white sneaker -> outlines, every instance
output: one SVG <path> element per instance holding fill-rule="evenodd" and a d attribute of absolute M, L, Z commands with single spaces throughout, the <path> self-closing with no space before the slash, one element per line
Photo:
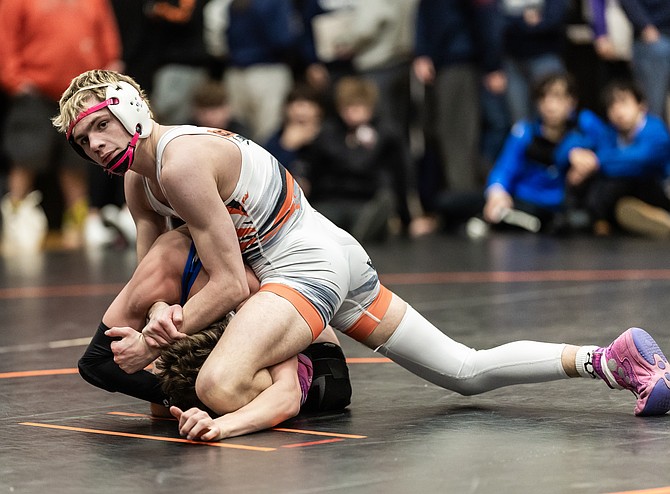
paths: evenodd
<path fill-rule="evenodd" d="M 119 209 L 116 205 L 106 205 L 101 210 L 101 214 L 105 223 L 117 229 L 124 238 L 127 243 L 132 246 L 135 245 L 137 236 L 136 227 L 133 219 L 126 205 Z"/>
<path fill-rule="evenodd" d="M 115 229 L 105 225 L 100 214 L 92 213 L 87 216 L 84 225 L 84 241 L 87 248 L 96 248 L 105 247 L 113 244 L 117 236 L 117 233 Z"/>
<path fill-rule="evenodd" d="M 42 193 L 36 190 L 28 194 L 17 206 L 13 205 L 7 194 L 0 203 L 3 222 L 2 241 L 2 250 L 5 255 L 11 255 L 37 252 L 42 249 L 48 228 L 48 223 L 46 215 L 40 205 L 42 198 Z"/>
<path fill-rule="evenodd" d="M 485 221 L 480 218 L 476 217 L 471 217 L 466 224 L 466 233 L 469 238 L 473 240 L 480 240 L 488 237 L 490 230 L 490 225 Z"/>

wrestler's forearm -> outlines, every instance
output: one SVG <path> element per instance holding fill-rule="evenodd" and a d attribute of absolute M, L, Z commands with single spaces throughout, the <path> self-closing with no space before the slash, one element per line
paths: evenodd
<path fill-rule="evenodd" d="M 222 287 L 210 281 L 196 294 L 186 302 L 183 308 L 183 322 L 179 330 L 186 334 L 193 334 L 205 328 L 214 322 L 219 320 L 229 312 L 236 309 L 240 304 L 248 298 L 249 294 L 248 285 L 245 278 L 243 283 L 237 283 L 234 287 L 230 285 Z"/>
<path fill-rule="evenodd" d="M 170 305 L 163 301 L 157 301 L 150 307 L 147 313 L 146 320 L 150 320 L 155 313 L 168 307 Z"/>
<path fill-rule="evenodd" d="M 300 410 L 301 391 L 296 379 L 296 364 L 286 362 L 281 369 L 270 372 L 274 380 L 273 384 L 260 393 L 256 398 L 246 405 L 235 411 L 214 419 L 220 430 L 219 440 L 260 431 L 273 427 L 297 415 Z"/>

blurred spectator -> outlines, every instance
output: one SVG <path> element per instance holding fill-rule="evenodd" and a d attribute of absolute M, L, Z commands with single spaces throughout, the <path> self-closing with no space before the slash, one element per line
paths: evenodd
<path fill-rule="evenodd" d="M 627 230 L 656 237 L 670 237 L 670 199 L 666 196 L 663 185 L 670 159 L 670 135 L 662 119 L 647 112 L 647 107 L 642 90 L 633 81 L 623 80 L 610 83 L 603 93 L 609 124 L 604 123 L 593 114 L 583 127 L 592 140 L 591 149 L 579 148 L 573 149 L 569 155 L 571 167 L 567 177 L 571 185 L 585 187 L 586 203 L 594 221 L 594 233 L 598 235 L 608 235 L 615 221 Z"/>
<path fill-rule="evenodd" d="M 300 51 L 304 65 L 305 79 L 307 83 L 325 94 L 329 94 L 333 83 L 342 76 L 350 75 L 354 73 L 351 61 L 352 53 L 349 47 L 347 38 L 350 31 L 350 27 L 355 20 L 354 8 L 359 4 L 359 0 L 340 0 L 335 2 L 327 0 L 303 0 L 298 2 L 303 25 L 303 31 L 300 37 Z"/>
<path fill-rule="evenodd" d="M 208 127 L 227 130 L 244 136 L 248 135 L 248 129 L 243 124 L 233 117 L 232 110 L 227 90 L 220 80 L 208 79 L 195 88 L 191 100 L 191 117 L 189 123 L 198 126 Z"/>
<path fill-rule="evenodd" d="M 5 150 L 3 146 L 0 146 L 0 198 L 6 193 L 6 177 L 9 165 L 9 161 Z M 8 109 L 9 104 L 7 95 L 0 85 L 0 135 L 1 137 L 4 128 L 4 124 Z M 2 71 L 1 62 L 0 63 L 0 71 Z M 0 232 L 2 227 L 0 222 Z"/>
<path fill-rule="evenodd" d="M 480 74 L 484 72 L 484 85 L 498 90 L 505 85 L 505 77 L 501 68 L 500 51 L 500 40 L 495 37 L 495 27 L 496 9 L 494 1 L 456 0 L 420 0 L 417 15 L 415 57 L 413 64 L 414 72 L 421 83 L 426 86 L 425 105 L 428 119 L 426 133 L 427 149 L 437 148 L 448 190 L 457 191 L 471 191 L 479 189 L 481 182 L 478 150 L 480 127 L 479 93 L 482 82 Z"/>
<path fill-rule="evenodd" d="M 150 0 L 110 0 L 113 9 L 121 38 L 122 52 L 122 59 L 124 63 L 124 72 L 134 78 L 149 95 L 153 89 L 153 76 L 160 62 L 160 57 L 155 47 L 157 43 L 154 38 L 153 24 L 146 15 L 145 6 Z"/>
<path fill-rule="evenodd" d="M 118 216 L 119 209 L 125 205 L 123 182 L 123 177 L 106 174 L 101 167 L 90 167 L 89 178 L 89 206 L 84 225 L 84 245 L 89 248 L 95 248 L 114 245 L 126 246 L 134 243 L 135 235 L 129 237 L 121 236 L 118 226 L 109 222 L 113 219 L 115 224 Z"/>
<path fill-rule="evenodd" d="M 322 131 L 309 149 L 308 155 L 310 188 L 309 199 L 316 209 L 362 242 L 381 241 L 387 237 L 389 219 L 397 214 L 406 228 L 410 226 L 410 217 L 407 201 L 407 152 L 399 135 L 395 129 L 377 124 L 374 114 L 379 95 L 376 86 L 370 81 L 354 77 L 344 77 L 339 80 L 335 88 L 335 100 L 337 115 L 324 121 Z"/>
<path fill-rule="evenodd" d="M 532 231 L 557 232 L 564 228 L 563 215 L 565 200 L 569 150 L 586 142 L 580 130 L 583 113 L 576 114 L 577 101 L 575 84 L 571 77 L 561 72 L 543 76 L 533 88 L 538 117 L 517 122 L 512 128 L 501 153 L 489 175 L 484 194 L 448 194 L 442 197 L 440 207 L 447 228 L 458 226 L 470 217 L 482 213 L 486 223 L 497 225 L 515 224 Z M 514 215 L 530 219 L 532 224 L 519 223 L 513 219 Z M 517 210 L 527 214 L 518 215 Z"/>
<path fill-rule="evenodd" d="M 145 2 L 144 10 L 152 35 L 148 47 L 152 55 L 156 70 L 153 76 L 153 88 L 151 92 L 152 108 L 158 119 L 168 125 L 185 124 L 190 117 L 190 99 L 194 88 L 206 80 L 208 76 L 208 71 L 213 61 L 205 49 L 203 19 L 203 10 L 208 0 L 161 0 Z"/>
<path fill-rule="evenodd" d="M 284 117 L 282 126 L 263 146 L 278 159 L 299 182 L 309 196 L 309 185 L 304 179 L 306 173 L 303 153 L 306 148 L 312 143 L 319 133 L 324 115 L 324 108 L 320 93 L 307 84 L 298 84 L 291 91 L 287 97 L 284 109 Z"/>
<path fill-rule="evenodd" d="M 632 57 L 632 44 L 633 38 L 632 26 L 626 17 L 620 5 L 619 0 L 590 0 L 588 3 L 590 7 L 590 16 L 594 37 L 594 47 L 599 56 L 605 60 L 628 62 Z"/>
<path fill-rule="evenodd" d="M 379 98 L 381 103 L 377 108 L 377 118 L 400 128 L 407 137 L 409 133 L 410 103 L 410 64 L 413 52 L 413 46 L 418 0 L 389 1 L 385 0 L 357 0 L 349 9 L 351 20 L 342 32 L 337 52 L 340 59 L 351 59 L 354 71 L 359 75 L 372 80 L 379 89 Z"/>
<path fill-rule="evenodd" d="M 577 92 L 575 84 L 570 76 L 560 72 L 543 75 L 535 84 L 533 95 L 539 117 L 530 121 L 522 120 L 515 124 L 499 158 L 488 178 L 485 194 L 486 200 L 483 211 L 484 220 L 494 224 L 504 221 L 506 212 L 513 209 L 528 213 L 538 218 L 544 231 L 556 231 L 564 227 L 562 214 L 565 205 L 567 158 L 569 149 L 584 142 L 581 130 L 584 113 L 576 114 L 577 102 Z"/>
<path fill-rule="evenodd" d="M 483 164 L 483 172 L 488 173 L 500 152 L 511 127 L 512 123 L 508 106 L 507 96 L 508 80 L 507 76 L 498 71 L 493 73 L 490 78 L 485 78 L 480 86 L 481 114 L 481 134 L 479 147 Z M 505 24 L 505 19 L 497 14 L 490 25 L 492 39 L 501 40 Z M 498 50 L 502 53 L 502 49 Z"/>
<path fill-rule="evenodd" d="M 2 63 L 0 78 L 3 87 L 11 97 L 11 108 L 6 121 L 3 144 L 11 162 L 8 178 L 8 194 L 2 199 L 3 229 L 3 246 L 6 253 L 38 249 L 41 245 L 46 224 L 44 212 L 39 206 L 40 192 L 34 190 L 36 176 L 58 171 L 65 209 L 62 226 L 62 242 L 65 247 L 72 248 L 81 246 L 83 225 L 87 212 L 87 177 L 88 167 L 51 125 L 50 118 L 57 113 L 57 101 L 73 77 L 86 70 L 97 68 L 121 69 L 119 35 L 108 0 L 14 0 L 0 2 L 0 59 Z"/>
<path fill-rule="evenodd" d="M 633 55 L 632 63 L 634 74 L 641 84 L 647 98 L 649 111 L 653 114 L 661 116 L 667 121 L 666 108 L 666 99 L 670 82 L 670 3 L 656 0 L 620 0 L 621 5 L 633 26 L 634 32 Z"/>
<path fill-rule="evenodd" d="M 234 115 L 250 129 L 252 139 L 262 143 L 280 126 L 284 101 L 293 84 L 293 79 L 290 66 L 285 62 L 292 49 L 295 49 L 300 31 L 300 25 L 292 5 L 292 0 L 233 0 L 228 8 L 229 20 L 226 32 L 226 40 L 228 48 L 228 64 L 224 76 L 226 85 L 230 95 Z"/>
<path fill-rule="evenodd" d="M 504 65 L 508 80 L 507 97 L 511 117 L 514 122 L 532 117 L 535 110 L 531 89 L 535 81 L 547 74 L 565 70 L 562 58 L 565 38 L 566 20 L 569 4 L 569 0 L 500 0 L 505 20 L 504 41 Z"/>
<path fill-rule="evenodd" d="M 605 114 L 606 110 L 602 106 L 601 90 L 612 80 L 632 77 L 630 64 L 632 56 L 633 33 L 632 26 L 622 9 L 618 0 L 589 0 L 586 4 L 585 18 L 589 20 L 593 33 L 593 48 L 597 57 L 597 62 L 594 66 L 584 67 L 588 80 L 593 87 L 594 93 L 594 102 L 590 105 L 600 114 Z"/>

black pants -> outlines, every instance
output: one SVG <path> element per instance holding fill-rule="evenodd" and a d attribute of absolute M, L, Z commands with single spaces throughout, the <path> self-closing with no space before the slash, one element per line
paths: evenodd
<path fill-rule="evenodd" d="M 594 221 L 600 220 L 615 221 L 614 211 L 618 200 L 627 196 L 634 197 L 654 206 L 670 211 L 670 199 L 666 196 L 661 183 L 656 177 L 629 177 L 615 178 L 596 176 L 589 185 L 586 200 L 587 207 Z"/>
<path fill-rule="evenodd" d="M 88 347 L 78 363 L 79 372 L 83 379 L 95 386 L 110 392 L 120 392 L 133 397 L 153 403 L 167 405 L 169 401 L 167 396 L 161 391 L 159 381 L 153 373 L 143 370 L 129 375 L 119 367 L 113 360 L 114 355 L 111 349 L 111 342 L 118 339 L 107 337 L 104 333 L 108 328 L 101 322 Z"/>

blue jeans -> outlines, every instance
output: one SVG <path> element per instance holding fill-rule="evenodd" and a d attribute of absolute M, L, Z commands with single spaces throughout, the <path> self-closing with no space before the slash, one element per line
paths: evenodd
<path fill-rule="evenodd" d="M 647 98 L 649 112 L 665 118 L 665 109 L 666 97 L 670 81 L 670 37 L 662 34 L 660 40 L 650 45 L 639 40 L 635 40 L 633 47 L 633 70 L 635 76 L 641 84 Z"/>

